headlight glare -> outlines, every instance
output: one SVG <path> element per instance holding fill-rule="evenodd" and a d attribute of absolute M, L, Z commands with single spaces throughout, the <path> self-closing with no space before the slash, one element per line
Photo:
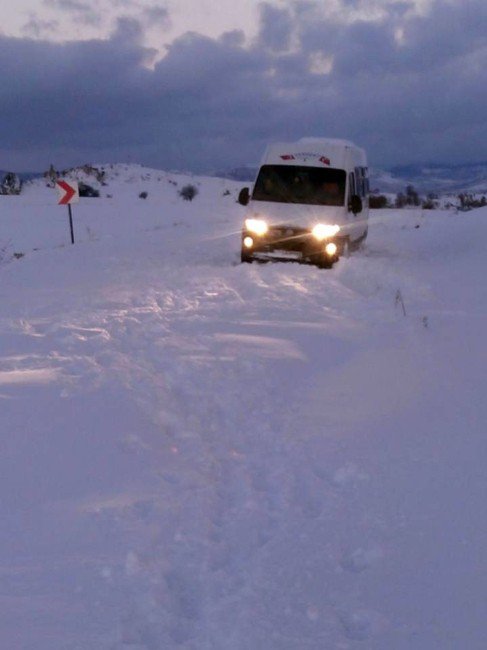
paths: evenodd
<path fill-rule="evenodd" d="M 337 252 L 337 246 L 335 243 L 331 242 L 327 244 L 326 243 L 325 250 L 326 254 L 331 257 L 335 256 Z"/>
<path fill-rule="evenodd" d="M 245 226 L 248 231 L 261 236 L 266 234 L 268 230 L 268 226 L 266 222 L 261 219 L 246 219 Z"/>
<path fill-rule="evenodd" d="M 314 226 L 312 230 L 312 235 L 319 241 L 335 236 L 340 230 L 340 228 L 338 225 L 322 224 L 321 223 Z"/>

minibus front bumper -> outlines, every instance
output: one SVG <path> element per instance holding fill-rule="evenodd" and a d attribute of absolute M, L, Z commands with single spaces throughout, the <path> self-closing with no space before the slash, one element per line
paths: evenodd
<path fill-rule="evenodd" d="M 341 238 L 337 235 L 320 240 L 315 237 L 310 229 L 300 227 L 284 225 L 271 225 L 264 234 L 257 234 L 244 227 L 242 231 L 242 262 L 249 262 L 256 260 L 266 261 L 270 260 L 287 261 L 316 264 L 325 267 L 330 267 L 338 260 L 343 243 Z"/>

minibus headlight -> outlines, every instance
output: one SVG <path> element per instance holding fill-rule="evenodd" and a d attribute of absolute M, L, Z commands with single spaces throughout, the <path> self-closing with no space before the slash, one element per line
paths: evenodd
<path fill-rule="evenodd" d="M 318 224 L 313 227 L 312 231 L 312 235 L 319 241 L 335 236 L 340 230 L 340 227 L 337 225 L 322 224 Z"/>
<path fill-rule="evenodd" d="M 336 244 L 332 242 L 328 242 L 330 243 L 326 244 L 325 249 L 326 254 L 330 257 L 332 257 L 336 255 L 338 249 Z"/>
<path fill-rule="evenodd" d="M 245 226 L 248 231 L 261 236 L 266 234 L 268 230 L 268 226 L 266 222 L 261 219 L 246 219 Z"/>

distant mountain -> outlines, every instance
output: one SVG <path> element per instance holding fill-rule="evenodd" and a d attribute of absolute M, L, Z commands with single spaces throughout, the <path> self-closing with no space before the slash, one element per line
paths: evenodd
<path fill-rule="evenodd" d="M 397 166 L 386 170 L 371 169 L 371 183 L 373 187 L 377 186 L 380 191 L 403 191 L 406 185 L 411 184 L 422 193 L 434 192 L 439 193 L 456 193 L 460 192 L 479 193 L 487 193 L 487 162 L 479 162 L 481 163 L 456 165 L 442 164 L 414 165 Z"/>
<path fill-rule="evenodd" d="M 257 172 L 258 168 L 251 166 L 241 166 L 233 169 L 216 172 L 209 174 L 212 176 L 238 181 L 245 182 L 254 182 Z"/>
<path fill-rule="evenodd" d="M 15 172 L 20 179 L 24 181 L 27 181 L 42 176 L 42 172 Z M 7 173 L 12 170 L 0 170 L 0 180 L 4 178 Z"/>
<path fill-rule="evenodd" d="M 440 194 L 465 192 L 487 194 L 487 162 L 460 165 L 438 164 L 412 165 L 396 166 L 388 169 L 370 168 L 371 189 L 387 193 L 396 193 L 405 190 L 406 185 L 413 185 L 417 191 L 423 194 L 427 194 L 431 192 Z M 210 175 L 246 183 L 252 183 L 255 179 L 258 167 L 242 166 L 227 170 L 216 172 Z"/>

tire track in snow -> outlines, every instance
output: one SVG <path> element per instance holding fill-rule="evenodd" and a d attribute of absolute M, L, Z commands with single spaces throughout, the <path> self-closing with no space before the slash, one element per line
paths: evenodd
<path fill-rule="evenodd" d="M 249 638 L 267 648 L 295 648 L 297 629 L 301 632 L 301 647 L 315 648 L 315 643 L 341 637 L 340 629 L 350 638 L 370 636 L 378 626 L 374 623 L 365 626 L 364 609 L 343 609 L 340 602 L 350 602 L 353 585 L 344 587 L 338 568 L 354 576 L 372 565 L 373 547 L 343 549 L 343 538 L 360 537 L 357 531 L 326 531 L 327 521 L 336 521 L 337 513 L 350 500 L 346 490 L 360 478 L 360 471 L 345 467 L 334 471 L 322 448 L 313 458 L 315 439 L 302 433 L 299 404 L 293 397 L 293 379 L 283 379 L 282 372 L 292 374 L 303 361 L 303 353 L 284 361 L 250 346 L 248 337 L 218 332 L 229 327 L 223 313 L 245 313 L 240 296 L 231 290 L 233 305 L 210 305 L 213 291 L 199 287 L 190 298 L 187 293 L 155 296 L 133 309 L 128 303 L 117 321 L 107 328 L 112 341 L 110 353 L 104 355 L 107 371 L 118 374 L 126 389 L 160 429 L 162 438 L 156 451 L 150 448 L 142 453 L 155 454 L 159 465 L 157 494 L 136 505 L 129 516 L 140 533 L 139 543 L 127 553 L 126 565 L 116 588 L 132 595 L 132 606 L 123 617 L 119 639 L 123 645 L 153 649 L 162 647 L 224 648 L 232 638 L 234 647 L 244 649 Z M 323 538 L 323 554 L 317 547 L 315 539 Z M 330 586 L 323 602 L 323 585 L 327 582 Z M 354 611 L 361 612 L 354 627 Z"/>
<path fill-rule="evenodd" d="M 112 599 L 124 610 L 114 647 L 213 649 L 232 647 L 245 650 L 250 639 L 256 648 L 294 650 L 299 632 L 300 648 L 315 648 L 316 644 L 349 635 L 354 611 L 365 611 L 357 595 L 357 610 L 343 609 L 342 602 L 349 603 L 359 571 L 344 571 L 342 555 L 364 547 L 357 524 L 351 530 L 329 531 L 329 523 L 340 519 L 339 510 L 347 511 L 355 482 L 349 470 L 338 471 L 329 447 L 337 444 L 326 417 L 317 431 L 307 431 L 314 423 L 303 417 L 302 397 L 309 387 L 300 384 L 306 373 L 320 371 L 313 359 L 315 341 L 334 342 L 335 332 L 356 333 L 357 323 L 332 307 L 337 295 L 350 305 L 358 297 L 348 289 L 343 292 L 336 280 L 329 284 L 326 302 L 321 292 L 322 276 L 289 275 L 270 268 L 266 287 L 260 286 L 264 275 L 235 269 L 232 280 L 215 277 L 185 277 L 170 291 L 160 281 L 145 291 L 126 289 L 113 292 L 109 300 L 94 297 L 47 329 L 37 326 L 36 335 L 56 340 L 76 362 L 89 363 L 96 373 L 83 389 L 110 384 L 152 422 L 159 435 L 135 431 L 120 442 L 126 453 L 146 458 L 150 490 L 97 508 L 96 514 L 86 515 L 105 525 L 111 536 L 127 540 L 125 563 L 105 566 L 101 576 Z M 343 547 L 352 537 L 358 541 L 346 551 Z M 352 577 L 346 585 L 339 570 Z M 331 444 L 323 446 L 323 431 Z M 279 337 L 269 335 L 278 325 Z"/>

